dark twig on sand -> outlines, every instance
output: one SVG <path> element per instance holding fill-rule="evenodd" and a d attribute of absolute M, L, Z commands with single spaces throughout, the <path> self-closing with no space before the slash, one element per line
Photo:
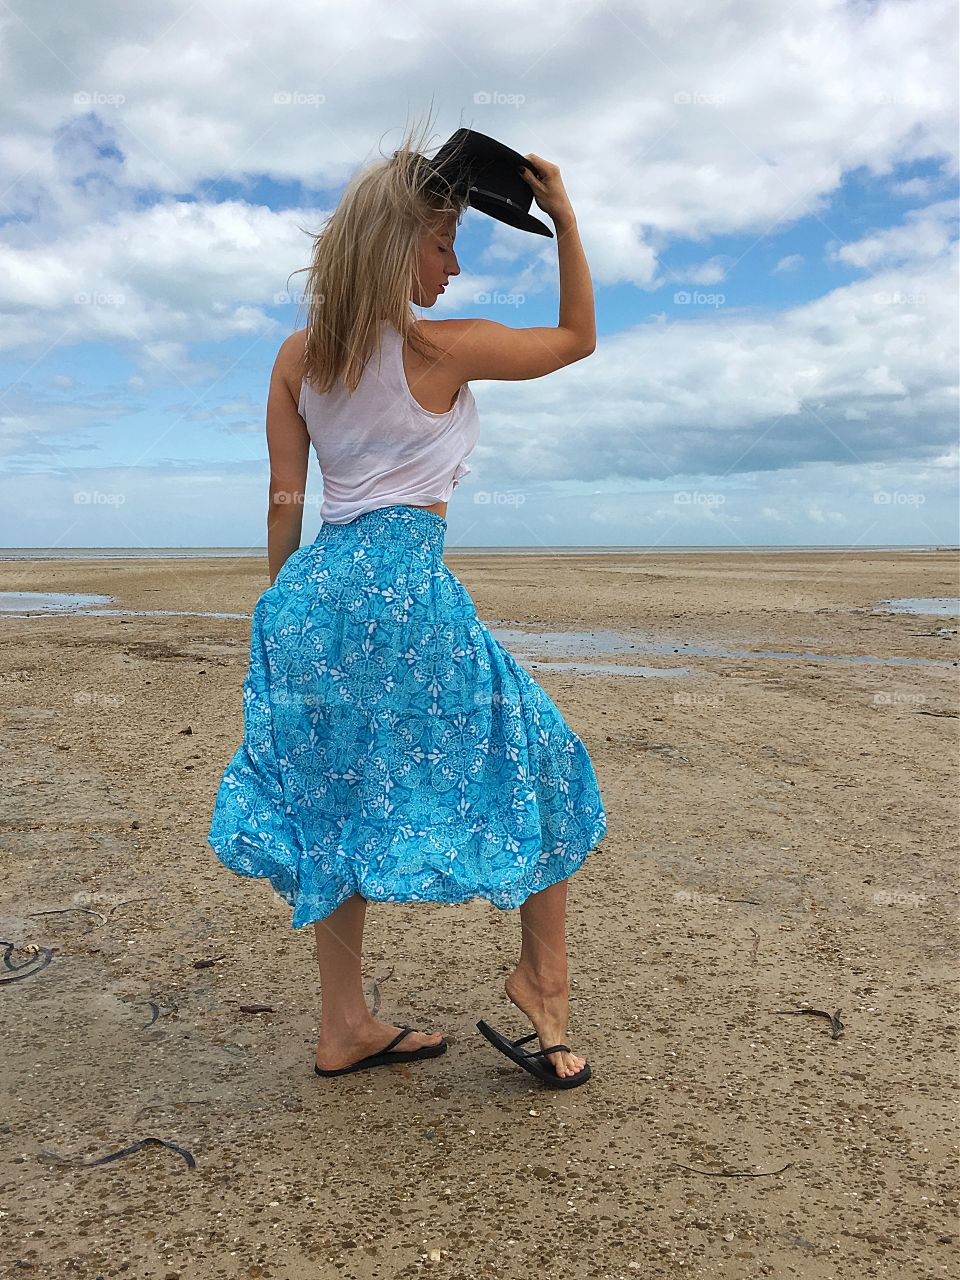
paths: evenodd
<path fill-rule="evenodd" d="M 10 983 L 27 978 L 42 970 L 51 962 L 53 955 L 52 949 L 34 944 L 29 944 L 22 949 L 31 953 L 31 959 L 23 961 L 20 965 L 14 965 L 10 959 L 11 953 L 17 948 L 15 943 L 0 941 L 0 945 L 3 949 L 2 963 L 8 973 L 0 973 L 0 983 Z M 42 962 L 34 964 L 33 959 L 38 955 L 42 956 Z M 27 972 L 19 972 L 26 968 Z"/>
<path fill-rule="evenodd" d="M 840 1018 L 841 1010 L 837 1009 L 833 1014 L 810 1006 L 804 1006 L 797 1009 L 789 1010 L 777 1010 L 772 1012 L 779 1014 L 795 1015 L 800 1014 L 810 1014 L 826 1018 L 831 1024 L 831 1038 L 835 1040 L 843 1036 L 844 1026 Z"/>
<path fill-rule="evenodd" d="M 731 1177 L 753 1177 L 774 1176 L 783 1172 L 792 1166 L 792 1162 L 788 1162 L 779 1169 L 770 1171 L 758 1172 L 726 1170 L 707 1170 L 697 1168 L 676 1162 L 677 1167 L 706 1176 Z"/>
<path fill-rule="evenodd" d="M 156 1137 L 149 1136 L 128 1147 L 93 1160 L 86 1160 L 81 1157 L 62 1157 L 50 1152 L 42 1151 L 38 1152 L 38 1159 L 53 1163 L 76 1167 L 89 1168 L 107 1163 L 137 1152 L 150 1144 L 161 1145 L 183 1156 L 189 1168 L 196 1167 L 196 1162 L 191 1152 L 173 1143 Z"/>
<path fill-rule="evenodd" d="M 108 914 L 111 914 L 119 908 L 134 902 L 143 902 L 156 900 L 156 895 L 148 896 L 149 897 L 128 899 L 120 901 L 112 906 Z"/>
<path fill-rule="evenodd" d="M 151 1019 L 140 1028 L 143 1030 L 149 1029 L 158 1019 L 161 1015 L 161 1010 L 171 1015 L 176 1015 L 178 1012 L 178 1004 L 167 1002 L 162 1006 L 156 1002 L 152 1001 L 141 1001 L 137 1003 L 147 1003 L 152 1012 Z"/>
<path fill-rule="evenodd" d="M 73 912 L 79 912 L 99 917 L 100 924 L 93 927 L 96 928 L 101 927 L 106 921 L 107 917 L 102 913 L 90 908 L 79 906 L 72 906 L 67 908 L 55 909 L 47 909 L 26 913 L 28 917 L 45 915 L 62 914 Z"/>
<path fill-rule="evenodd" d="M 56 909 L 45 909 L 27 913 L 28 917 L 76 912 L 84 913 L 99 918 L 98 923 L 93 925 L 93 929 L 102 927 L 107 923 L 108 917 L 121 907 L 133 902 L 154 900 L 150 898 L 135 898 L 120 901 L 112 906 L 106 914 L 97 910 L 88 907 L 77 905 Z"/>

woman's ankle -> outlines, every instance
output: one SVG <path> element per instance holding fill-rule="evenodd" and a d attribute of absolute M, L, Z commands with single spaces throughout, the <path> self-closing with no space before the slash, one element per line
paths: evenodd
<path fill-rule="evenodd" d="M 525 961 L 518 963 L 510 976 L 528 986 L 546 999 L 567 994 L 569 984 L 567 968 L 559 969 L 555 966 L 536 966 Z"/>
<path fill-rule="evenodd" d="M 334 1018 L 321 1018 L 320 1035 L 320 1040 L 339 1041 L 349 1040 L 370 1027 L 376 1020 L 368 1009 L 363 1013 L 359 1012 L 355 1015 L 341 1016 Z"/>

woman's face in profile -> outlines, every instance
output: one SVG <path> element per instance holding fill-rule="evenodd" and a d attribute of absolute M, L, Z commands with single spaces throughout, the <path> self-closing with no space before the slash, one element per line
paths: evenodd
<path fill-rule="evenodd" d="M 450 215 L 433 226 L 421 238 L 418 261 L 417 277 L 412 300 L 415 305 L 426 307 L 433 306 L 441 294 L 448 279 L 460 272 L 454 247 L 457 225 L 457 215 Z"/>

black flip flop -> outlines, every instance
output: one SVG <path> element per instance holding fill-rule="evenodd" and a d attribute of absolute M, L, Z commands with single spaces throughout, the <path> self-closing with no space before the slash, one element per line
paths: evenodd
<path fill-rule="evenodd" d="M 329 1070 L 320 1068 L 315 1064 L 315 1074 L 327 1077 L 340 1075 L 378 1066 L 411 1062 L 440 1056 L 447 1051 L 448 1043 L 442 1039 L 435 1045 L 424 1046 L 416 1050 L 394 1051 L 393 1046 L 415 1029 L 406 1025 L 397 1036 L 382 1050 L 343 1068 Z"/>
<path fill-rule="evenodd" d="M 576 1074 L 559 1078 L 553 1066 L 546 1058 L 547 1054 L 558 1051 L 573 1052 L 568 1045 L 561 1044 L 540 1051 L 524 1051 L 518 1047 L 538 1037 L 536 1032 L 513 1041 L 509 1040 L 484 1021 L 476 1024 L 482 1035 L 504 1055 L 542 1081 L 556 1088 L 572 1088 L 584 1084 L 593 1074 L 588 1063 Z"/>

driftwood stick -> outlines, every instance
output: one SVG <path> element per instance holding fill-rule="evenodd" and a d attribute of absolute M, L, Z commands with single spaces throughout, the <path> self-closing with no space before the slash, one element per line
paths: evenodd
<path fill-rule="evenodd" d="M 0 945 L 3 949 L 2 963 L 7 973 L 0 974 L 0 983 L 10 983 L 28 978 L 46 967 L 51 961 L 54 953 L 52 949 L 34 944 L 27 944 L 22 950 L 32 953 L 31 959 L 23 961 L 20 965 L 13 964 L 10 959 L 11 953 L 18 948 L 14 942 L 0 941 Z M 32 963 L 36 956 L 41 956 L 41 963 Z"/>
<path fill-rule="evenodd" d="M 67 908 L 55 909 L 47 909 L 26 913 L 28 917 L 45 915 L 62 914 L 72 912 L 80 912 L 99 917 L 100 924 L 93 927 L 101 927 L 106 921 L 107 917 L 102 913 L 93 909 L 81 906 L 72 906 Z"/>
<path fill-rule="evenodd" d="M 827 1011 L 818 1009 L 811 1006 L 803 1006 L 792 1010 L 775 1010 L 774 1013 L 787 1015 L 810 1014 L 825 1017 L 831 1024 L 831 1038 L 835 1040 L 841 1037 L 844 1031 L 844 1025 L 840 1018 L 841 1011 L 839 1008 L 832 1014 Z"/>
<path fill-rule="evenodd" d="M 139 1151 L 149 1144 L 159 1144 L 183 1156 L 189 1168 L 196 1167 L 196 1161 L 191 1152 L 171 1142 L 155 1137 L 149 1136 L 125 1148 L 93 1160 L 86 1160 L 82 1157 L 62 1157 L 50 1152 L 42 1151 L 38 1152 L 38 1158 L 53 1163 L 85 1168 L 90 1168 L 110 1162 Z"/>
<path fill-rule="evenodd" d="M 788 1162 L 779 1169 L 768 1171 L 757 1172 L 728 1170 L 708 1170 L 697 1168 L 676 1162 L 677 1167 L 706 1176 L 731 1177 L 753 1177 L 774 1176 L 783 1172 L 792 1166 L 792 1162 Z"/>

